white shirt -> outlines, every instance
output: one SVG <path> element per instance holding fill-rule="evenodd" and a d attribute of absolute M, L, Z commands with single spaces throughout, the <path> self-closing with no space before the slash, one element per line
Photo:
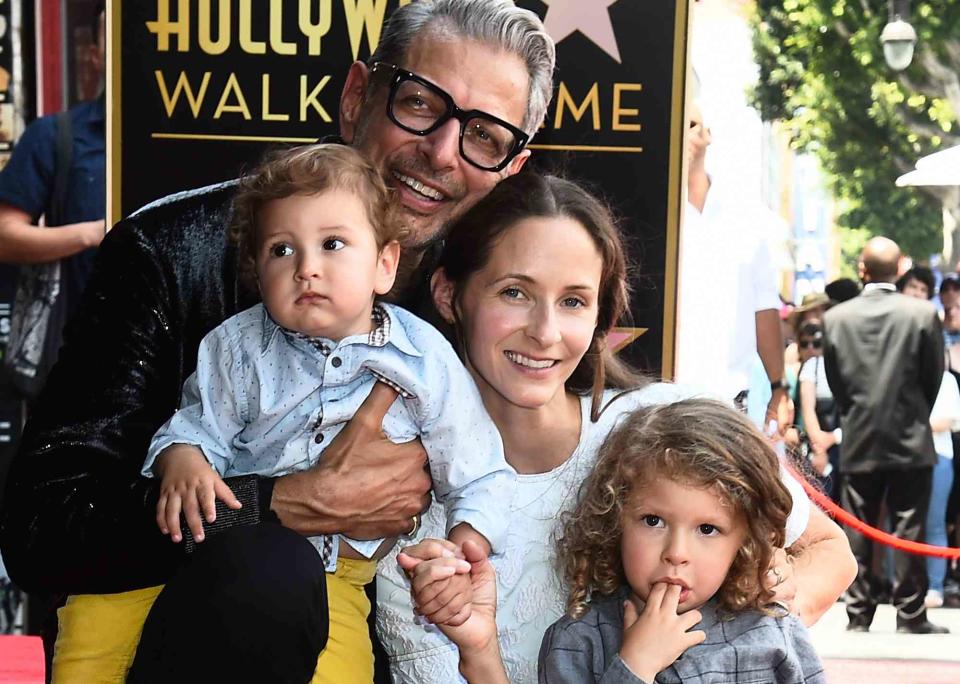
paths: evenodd
<path fill-rule="evenodd" d="M 712 181 L 702 213 L 691 204 L 687 205 L 680 240 L 677 357 L 676 382 L 704 388 L 730 401 L 740 392 L 748 388 L 753 361 L 757 356 L 755 312 L 780 308 L 773 257 L 766 240 L 771 217 L 765 208 L 747 202 L 737 196 L 737 190 Z"/>
<path fill-rule="evenodd" d="M 590 420 L 590 397 L 581 398 L 581 431 L 579 444 L 568 460 L 546 473 L 517 475 L 516 492 L 509 509 L 510 524 L 503 553 L 490 557 L 497 574 L 497 624 L 502 656 L 511 684 L 535 684 L 537 680 L 537 661 L 543 634 L 563 613 L 566 597 L 556 569 L 555 538 L 556 525 L 562 514 L 574 507 L 580 486 L 594 465 L 601 444 L 623 416 L 641 406 L 675 402 L 695 395 L 691 389 L 659 382 L 618 398 L 593 424 Z M 464 681 L 459 674 L 459 655 L 455 646 L 434 626 L 420 623 L 414 616 L 408 581 L 396 564 L 397 547 L 378 564 L 376 628 L 389 659 L 393 681 L 405 684 L 445 684 Z M 795 501 L 787 526 L 787 544 L 793 543 L 806 527 L 810 504 L 798 482 L 784 473 L 784 481 Z M 422 527 L 415 541 L 443 536 L 444 507 L 434 504 L 423 518 Z M 603 406 L 620 391 L 607 389 L 602 399 Z"/>
<path fill-rule="evenodd" d="M 948 418 L 955 423 L 960 421 L 960 389 L 954 376 L 948 371 L 944 371 L 942 382 L 930 414 L 931 421 L 938 418 Z M 933 431 L 933 438 L 936 454 L 952 460 L 954 456 L 951 429 L 943 431 Z"/>

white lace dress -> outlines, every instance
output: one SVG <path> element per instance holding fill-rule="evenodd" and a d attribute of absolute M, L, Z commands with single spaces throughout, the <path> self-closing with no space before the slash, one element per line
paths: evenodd
<path fill-rule="evenodd" d="M 518 475 L 516 491 L 510 506 L 510 524 L 504 550 L 491 558 L 497 574 L 497 621 L 501 651 L 510 681 L 514 684 L 537 684 L 537 661 L 543 634 L 563 614 L 565 598 L 556 570 L 555 559 L 556 520 L 573 506 L 582 483 L 593 466 L 600 445 L 623 415 L 640 406 L 673 402 L 700 394 L 689 387 L 657 382 L 616 399 L 595 424 L 590 422 L 590 398 L 581 399 L 581 433 L 578 447 L 567 461 L 547 473 Z M 407 684 L 448 684 L 465 681 L 459 676 L 457 648 L 433 625 L 421 624 L 414 616 L 408 582 L 395 561 L 402 541 L 378 564 L 376 629 L 390 660 L 393 682 Z M 809 502 L 798 482 L 785 475 L 785 481 L 794 496 L 794 507 L 787 525 L 788 545 L 805 529 L 809 513 Z M 416 541 L 426 538 L 442 538 L 445 534 L 445 513 L 435 502 L 424 517 Z M 607 390 L 602 401 L 604 406 L 619 391 Z"/>
<path fill-rule="evenodd" d="M 516 684 L 534 684 L 537 680 L 537 659 L 543 634 L 564 612 L 564 596 L 555 568 L 554 532 L 556 520 L 574 504 L 578 490 L 594 463 L 599 446 L 621 416 L 637 406 L 678 400 L 691 394 L 673 385 L 654 384 L 616 400 L 596 424 L 590 422 L 588 397 L 582 399 L 581 436 L 578 447 L 568 460 L 550 472 L 518 476 L 516 494 L 510 505 L 510 525 L 504 551 L 491 559 L 497 573 L 498 595 L 497 620 L 501 649 L 510 680 Z M 397 567 L 396 558 L 400 544 L 380 562 L 378 576 L 377 630 L 390 659 L 393 681 L 414 684 L 445 684 L 461 681 L 458 669 L 459 658 L 456 648 L 433 625 L 422 625 L 415 621 L 407 580 Z M 445 519 L 441 505 L 433 504 L 424 518 L 418 539 L 444 537 Z M 604 403 L 616 393 L 608 391 Z"/>

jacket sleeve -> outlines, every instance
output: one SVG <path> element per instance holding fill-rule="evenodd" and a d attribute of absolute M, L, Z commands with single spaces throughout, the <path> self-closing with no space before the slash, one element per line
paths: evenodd
<path fill-rule="evenodd" d="M 434 400 L 430 402 L 430 415 L 421 427 L 421 440 L 428 454 L 435 497 L 444 505 L 447 512 L 447 534 L 456 524 L 467 523 L 487 539 L 495 553 L 501 552 L 505 544 L 509 519 L 504 502 L 512 501 L 516 485 L 516 472 L 506 463 L 501 437 L 483 405 L 477 386 L 453 350 L 447 345 L 428 353 L 433 374 L 429 377 L 431 388 L 437 388 Z"/>
<path fill-rule="evenodd" d="M 844 413 L 849 405 L 849 398 L 846 392 L 846 388 L 841 375 L 838 363 L 835 341 L 831 333 L 835 331 L 837 326 L 837 322 L 831 322 L 827 316 L 824 320 L 824 344 L 823 353 L 824 367 L 829 387 L 840 410 Z"/>
<path fill-rule="evenodd" d="M 920 373 L 920 383 L 929 408 L 933 406 L 940 388 L 944 367 L 944 344 L 941 323 L 935 310 L 930 320 L 922 329 L 921 345 L 919 365 Z"/>
<path fill-rule="evenodd" d="M 11 578 L 26 591 L 50 593 L 112 593 L 164 583 L 181 559 L 182 548 L 161 535 L 155 523 L 156 482 L 139 476 L 151 437 L 177 406 L 182 379 L 189 373 L 200 338 L 208 331 L 196 330 L 198 318 L 218 324 L 224 315 L 224 302 L 216 302 L 223 259 L 210 257 L 223 243 L 185 246 L 181 233 L 171 233 L 167 254 L 181 254 L 188 270 L 183 280 L 204 284 L 187 293 L 174 274 L 176 257 L 159 258 L 157 240 L 149 240 L 133 227 L 136 220 L 122 222 L 104 239 L 78 315 L 67 325 L 64 347 L 26 426 L 20 448 L 10 468 L 0 521 L 0 544 Z M 204 313 L 190 319 L 186 311 Z"/>

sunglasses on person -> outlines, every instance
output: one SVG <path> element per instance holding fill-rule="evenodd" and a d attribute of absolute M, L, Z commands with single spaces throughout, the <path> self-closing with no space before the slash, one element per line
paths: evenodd
<path fill-rule="evenodd" d="M 422 77 L 394 65 L 377 61 L 371 68 L 371 74 L 392 73 L 387 104 L 387 116 L 395 125 L 414 135 L 425 136 L 435 131 L 453 117 L 460 122 L 459 151 L 463 159 L 475 167 L 488 171 L 500 171 L 523 150 L 529 138 L 525 132 L 500 118 L 479 110 L 464 110 L 457 106 L 451 96 L 441 88 Z"/>
<path fill-rule="evenodd" d="M 822 349 L 822 340 L 818 339 L 803 339 L 798 342 L 798 347 L 802 349 L 806 349 L 810 348 L 815 349 Z"/>

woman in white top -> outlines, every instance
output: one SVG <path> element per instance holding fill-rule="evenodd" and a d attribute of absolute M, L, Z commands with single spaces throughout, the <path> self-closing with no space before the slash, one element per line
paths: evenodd
<path fill-rule="evenodd" d="M 930 414 L 930 419 L 937 462 L 933 470 L 932 488 L 926 521 L 926 543 L 938 546 L 947 546 L 946 514 L 949 496 L 954 480 L 952 431 L 960 427 L 960 391 L 956 378 L 949 370 L 945 370 L 939 390 Z M 942 607 L 944 600 L 943 594 L 947 563 L 945 558 L 928 557 L 926 561 L 928 580 L 928 590 L 924 601 L 927 608 Z M 929 270 L 922 267 L 916 267 L 903 275 L 897 283 L 898 290 L 906 295 L 929 300 L 933 295 L 933 277 Z M 949 349 L 945 353 L 945 366 L 950 367 Z"/>
<path fill-rule="evenodd" d="M 808 320 L 799 327 L 797 342 L 801 363 L 798 377 L 800 422 L 809 442 L 811 466 L 813 471 L 827 495 L 837 501 L 836 486 L 838 480 L 839 454 L 841 433 L 835 401 L 827 380 L 823 355 L 823 332 L 820 320 Z"/>
<path fill-rule="evenodd" d="M 493 610 L 475 610 L 460 627 L 443 626 L 461 646 L 468 637 L 494 628 L 500 641 L 479 658 L 470 645 L 462 652 L 435 626 L 414 618 L 409 585 L 393 554 L 382 561 L 379 568 L 377 626 L 396 682 L 457 682 L 459 669 L 469 681 L 488 682 L 508 675 L 513 683 L 535 683 L 537 655 L 544 630 L 563 613 L 563 593 L 554 566 L 554 528 L 560 515 L 571 508 L 600 444 L 621 416 L 638 405 L 672 401 L 690 394 L 668 384 L 650 384 L 625 394 L 618 388 L 642 385 L 640 378 L 626 370 L 605 347 L 606 334 L 627 308 L 625 257 L 616 231 L 604 206 L 574 183 L 524 172 L 505 180 L 453 226 L 432 283 L 437 312 L 450 324 L 488 411 L 501 432 L 508 462 L 518 471 L 517 495 L 508 505 L 512 520 L 504 553 L 491 559 L 497 578 L 496 626 L 492 626 Z M 779 554 L 778 591 L 808 621 L 814 620 L 833 603 L 857 570 L 842 532 L 819 511 L 812 512 L 802 492 L 795 494 L 792 539 L 805 528 L 810 550 L 791 563 Z M 419 608 L 437 622 L 460 611 L 452 589 Z M 418 540 L 444 536 L 443 511 L 436 504 L 425 514 Z M 429 540 L 409 550 L 420 559 L 437 558 L 442 548 Z M 468 581 L 470 575 L 459 575 L 452 580 Z M 443 557 L 432 563 L 456 562 Z"/>

